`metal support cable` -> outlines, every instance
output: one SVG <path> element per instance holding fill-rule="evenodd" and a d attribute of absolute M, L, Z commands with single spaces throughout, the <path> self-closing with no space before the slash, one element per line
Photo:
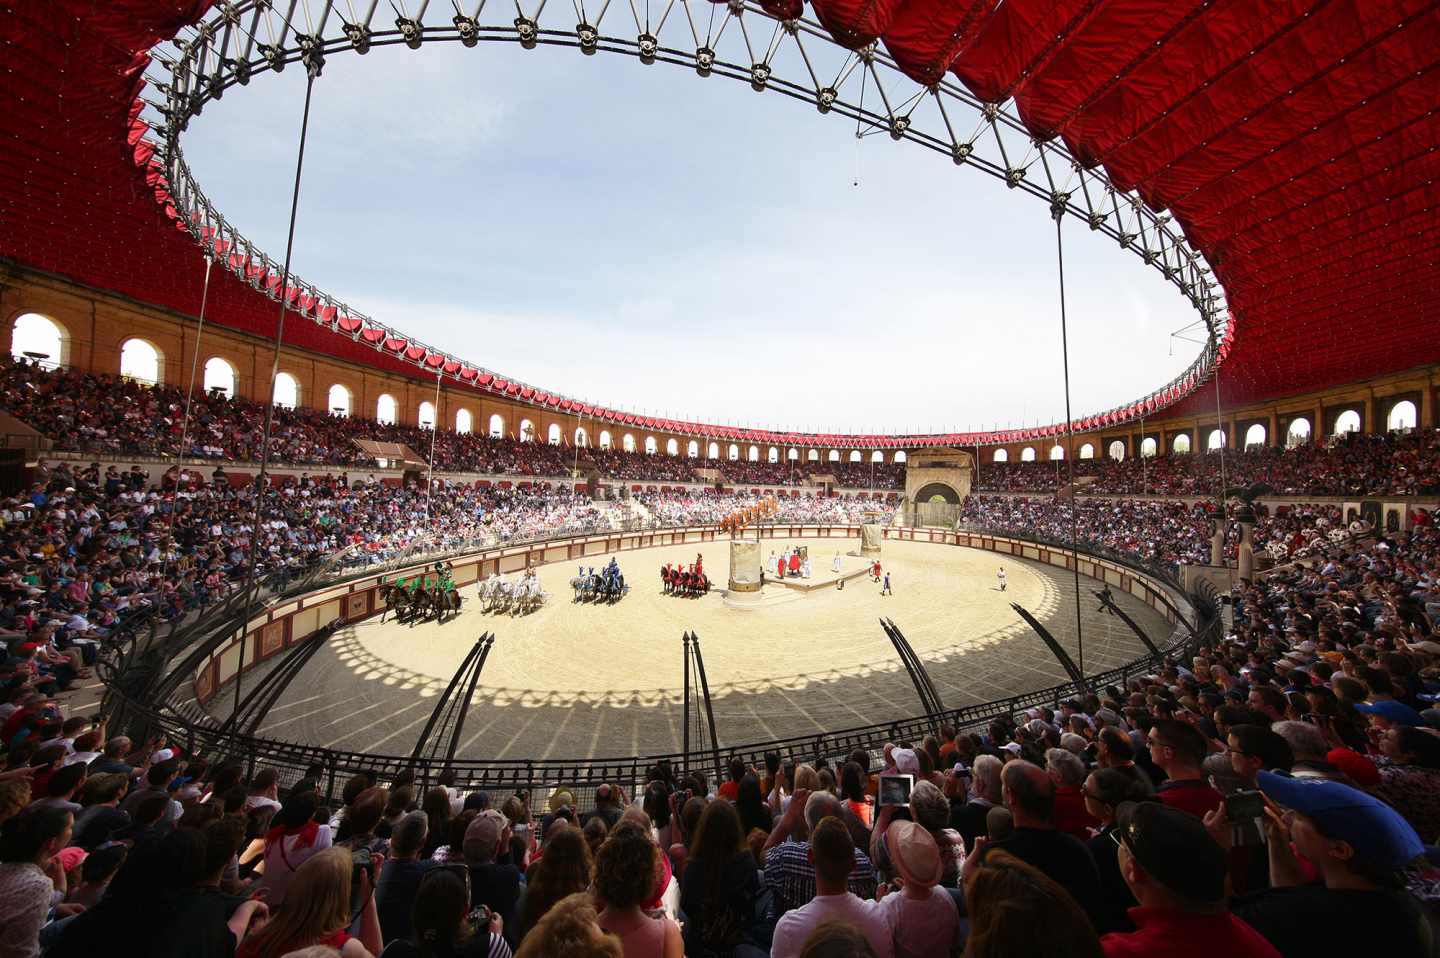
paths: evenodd
<path fill-rule="evenodd" d="M 197 322 L 197 334 L 186 395 L 180 440 L 175 457 L 177 461 L 184 456 L 187 445 L 194 385 L 197 374 L 208 298 L 208 291 L 213 263 L 213 254 L 207 252 L 205 259 L 205 269 L 200 306 Z M 168 573 L 169 558 L 173 543 L 175 517 L 178 503 L 179 483 L 181 476 L 177 476 L 176 490 L 172 496 L 171 506 L 167 524 L 167 537 L 170 541 L 162 558 L 162 577 Z"/>
<path fill-rule="evenodd" d="M 1056 227 L 1057 249 L 1057 264 L 1062 341 L 1062 357 L 1064 373 L 1065 409 L 1069 443 L 1066 459 L 1070 489 L 1071 535 L 1071 547 L 1074 584 L 1077 637 L 1078 665 L 1082 677 L 1085 670 L 1083 643 L 1083 629 L 1081 612 L 1080 580 L 1078 566 L 1078 501 L 1074 486 L 1074 424 L 1071 408 L 1071 397 L 1068 352 L 1068 330 L 1063 263 L 1062 221 L 1064 214 L 1064 206 L 1052 207 L 1052 214 Z"/>
<path fill-rule="evenodd" d="M 437 374 L 434 409 L 432 415 L 432 435 L 427 478 L 426 513 L 427 527 L 431 516 L 431 499 L 433 488 L 433 478 L 436 443 L 440 418 L 439 413 L 441 401 L 441 385 L 442 373 L 441 369 L 437 369 Z"/>
<path fill-rule="evenodd" d="M 261 457 L 255 483 L 255 499 L 249 541 L 249 560 L 242 590 L 247 607 L 247 622 L 251 616 L 255 597 L 252 592 L 259 555 L 259 532 L 263 515 L 274 414 L 274 389 L 278 377 L 286 314 L 288 307 L 287 288 L 289 281 L 301 180 L 313 86 L 317 71 L 308 69 L 290 211 L 285 256 L 280 286 L 280 303 L 269 384 L 269 396 L 262 435 Z M 235 681 L 235 710 L 239 709 L 246 643 L 241 642 Z"/>

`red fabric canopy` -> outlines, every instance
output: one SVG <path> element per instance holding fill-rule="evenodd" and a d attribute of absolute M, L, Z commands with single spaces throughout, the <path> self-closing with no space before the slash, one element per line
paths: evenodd
<path fill-rule="evenodd" d="M 1433 0 L 969 0 L 811 0 L 812 12 L 840 44 L 853 48 L 877 40 L 903 71 L 923 84 L 952 75 L 984 101 L 1013 99 L 1019 116 L 1037 139 L 1059 138 L 1084 164 L 1102 165 L 1119 188 L 1137 190 L 1154 209 L 1168 209 L 1223 285 L 1236 322 L 1222 349 L 1221 389 L 1227 403 L 1266 400 L 1440 360 L 1440 149 L 1440 4 Z M 149 49 L 207 11 L 211 0 L 0 0 L 0 70 L 6 78 L 6 109 L 1 112 L 0 256 L 190 315 L 198 309 L 204 268 L 201 251 L 183 227 L 139 114 Z M 557 405 L 557 396 L 465 367 L 292 287 L 285 294 L 309 321 L 286 324 L 286 343 L 402 375 L 425 378 L 438 368 L 476 386 Z M 279 307 L 250 284 L 278 291 L 282 278 L 243 252 L 215 246 L 250 282 L 221 269 L 212 274 L 206 318 L 237 330 L 273 337 Z M 810 437 L 666 422 L 664 426 L 753 441 L 844 445 L 894 442 L 877 437 Z M 796 0 L 767 2 L 772 15 L 795 16 Z M 1157 409 L 1149 396 L 1125 408 L 1131 417 Z M 1186 393 L 1201 384 L 1191 381 L 1165 395 L 1187 407 Z M 598 408 L 596 418 L 634 422 L 636 417 Z M 907 444 L 980 438 L 976 436 L 907 438 Z M 1080 420 L 1102 426 L 1116 416 Z"/>

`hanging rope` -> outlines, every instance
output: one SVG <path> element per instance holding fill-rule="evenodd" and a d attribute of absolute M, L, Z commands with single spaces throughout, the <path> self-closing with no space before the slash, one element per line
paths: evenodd
<path fill-rule="evenodd" d="M 268 401 L 262 435 L 262 451 L 255 486 L 255 499 L 249 541 L 249 561 L 242 589 L 247 605 L 247 622 L 251 613 L 249 608 L 254 602 L 253 588 L 259 553 L 258 535 L 262 519 L 274 416 L 274 390 L 278 376 L 286 313 L 288 308 L 287 291 L 291 262 L 312 92 L 316 71 L 312 68 L 308 71 L 293 187 L 285 256 L 280 286 L 280 306 L 270 374 Z M 246 642 L 241 642 L 235 681 L 235 712 L 239 709 Z"/>
<path fill-rule="evenodd" d="M 195 379 L 198 373 L 198 360 L 200 355 L 213 259 L 213 253 L 207 251 L 201 301 L 197 323 L 197 334 L 182 420 L 182 430 L 179 445 L 175 455 L 176 462 L 184 455 L 188 445 L 188 432 Z M 167 525 L 167 546 L 162 561 L 162 579 L 167 575 L 171 553 L 174 547 L 174 528 L 180 480 L 183 476 L 183 465 L 176 480 L 176 488 L 172 493 L 170 513 Z"/>
<path fill-rule="evenodd" d="M 1062 357 L 1064 373 L 1065 412 L 1069 442 L 1069 449 L 1065 457 L 1070 488 L 1071 544 L 1077 638 L 1078 665 L 1082 676 L 1085 671 L 1079 571 L 1078 566 L 1078 500 L 1075 494 L 1074 479 L 1074 425 L 1071 408 L 1071 395 L 1068 356 L 1068 331 L 1063 263 L 1062 221 L 1064 214 L 1064 206 L 1052 204 L 1052 214 L 1056 227 L 1057 249 L 1057 263 L 1062 341 Z"/>

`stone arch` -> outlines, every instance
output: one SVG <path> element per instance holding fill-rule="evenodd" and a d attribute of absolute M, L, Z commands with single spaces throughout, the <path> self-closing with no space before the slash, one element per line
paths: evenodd
<path fill-rule="evenodd" d="M 503 438 L 505 435 L 505 419 L 497 413 L 490 416 L 488 424 L 488 435 L 492 438 Z"/>
<path fill-rule="evenodd" d="M 698 458 L 699 454 L 699 443 L 695 440 L 690 440 L 687 445 L 687 458 Z"/>
<path fill-rule="evenodd" d="M 775 446 L 770 446 L 767 451 L 767 461 L 770 463 L 778 463 L 780 460 L 779 450 Z"/>
<path fill-rule="evenodd" d="M 841 461 L 841 453 L 837 450 L 833 449 L 828 452 L 828 461 L 830 462 L 837 463 Z"/>
<path fill-rule="evenodd" d="M 929 482 L 915 493 L 915 504 L 932 502 L 937 499 L 951 505 L 960 505 L 961 497 L 957 490 L 947 482 Z"/>
<path fill-rule="evenodd" d="M 377 398 L 376 411 L 376 421 L 382 424 L 395 424 L 398 416 L 398 405 L 394 397 L 388 394 L 382 394 Z"/>
<path fill-rule="evenodd" d="M 631 453 L 636 452 L 636 442 L 632 433 L 625 433 L 622 438 L 622 448 L 624 452 Z"/>
<path fill-rule="evenodd" d="M 163 354 L 155 344 L 142 338 L 132 337 L 122 343 L 120 353 L 120 376 L 150 385 L 158 385 L 163 381 L 164 363 Z"/>
<path fill-rule="evenodd" d="M 1008 462 L 1008 451 L 1003 448 L 995 449 L 991 460 L 996 463 L 1004 463 Z"/>
<path fill-rule="evenodd" d="M 212 357 L 205 362 L 203 369 L 202 389 L 207 393 L 219 391 L 229 398 L 236 398 L 237 371 L 231 363 L 220 357 Z"/>
<path fill-rule="evenodd" d="M 552 423 L 547 430 L 547 443 L 555 447 L 561 445 L 563 441 L 561 428 L 558 424 Z"/>
<path fill-rule="evenodd" d="M 666 453 L 670 456 L 674 457 L 679 455 L 679 446 L 678 441 L 674 438 L 669 438 L 666 443 Z"/>
<path fill-rule="evenodd" d="M 818 462 L 820 459 L 820 455 L 817 449 L 809 449 L 807 456 L 807 461 L 812 462 Z"/>
<path fill-rule="evenodd" d="M 740 458 L 740 450 L 738 445 L 731 443 L 727 450 L 727 458 L 731 461 L 738 461 Z"/>
<path fill-rule="evenodd" d="M 434 404 L 428 400 L 420 402 L 417 411 L 417 426 L 422 429 L 434 429 L 436 422 L 436 408 Z"/>
<path fill-rule="evenodd" d="M 1171 450 L 1173 454 L 1185 455 L 1191 453 L 1191 441 L 1188 433 L 1180 433 L 1173 438 Z"/>
<path fill-rule="evenodd" d="M 708 459 L 714 460 L 719 458 L 720 454 L 719 446 L 717 442 L 712 441 L 708 443 L 706 457 Z"/>
<path fill-rule="evenodd" d="M 848 461 L 852 463 L 861 463 L 863 459 L 862 453 L 858 450 L 852 450 L 849 455 Z"/>
<path fill-rule="evenodd" d="M 588 435 L 584 427 L 577 427 L 574 436 L 574 444 L 578 447 L 588 447 Z"/>
<path fill-rule="evenodd" d="M 294 409 L 300 405 L 300 387 L 298 379 L 293 375 L 287 372 L 279 372 L 275 378 L 272 400 L 274 404 L 283 408 Z"/>
<path fill-rule="evenodd" d="M 1087 442 L 1081 445 L 1078 458 L 1084 460 L 1089 460 L 1095 458 L 1095 448 L 1093 444 Z"/>
<path fill-rule="evenodd" d="M 33 312 L 25 312 L 17 316 L 12 325 L 12 355 L 16 360 L 27 359 L 50 365 L 68 366 L 71 338 L 69 331 L 63 323 L 47 315 Z"/>
<path fill-rule="evenodd" d="M 1392 406 L 1387 415 L 1387 430 L 1412 429 L 1416 427 L 1418 420 L 1417 411 L 1415 403 L 1408 399 L 1399 401 Z"/>
<path fill-rule="evenodd" d="M 1036 451 L 1034 447 L 1030 446 L 1025 446 L 1021 452 L 1021 462 L 1032 462 L 1036 460 Z"/>
<path fill-rule="evenodd" d="M 747 452 L 747 460 L 751 462 L 758 462 L 760 459 L 760 451 L 757 445 L 749 445 Z"/>
<path fill-rule="evenodd" d="M 1126 450 L 1125 442 L 1116 438 L 1109 445 L 1108 450 L 1108 454 L 1111 459 L 1118 462 L 1125 460 Z"/>
<path fill-rule="evenodd" d="M 1142 440 L 1140 452 L 1141 458 L 1154 458 L 1158 453 L 1158 441 L 1153 437 L 1146 437 Z"/>
<path fill-rule="evenodd" d="M 1245 436 L 1245 446 L 1247 449 L 1253 446 L 1259 446 L 1263 447 L 1266 443 L 1267 437 L 1267 431 L 1265 426 L 1259 423 L 1255 423 L 1248 427 Z"/>
<path fill-rule="evenodd" d="M 519 427 L 518 440 L 523 443 L 534 442 L 536 438 L 536 430 L 533 422 L 527 418 L 521 420 Z"/>
<path fill-rule="evenodd" d="M 461 408 L 456 411 L 455 418 L 454 431 L 458 434 L 468 434 L 472 432 L 473 428 L 473 414 L 467 409 Z"/>
<path fill-rule="evenodd" d="M 610 450 L 613 444 L 612 437 L 608 430 L 602 430 L 599 434 L 598 441 L 600 450 Z"/>
<path fill-rule="evenodd" d="M 1362 425 L 1360 413 L 1354 409 L 1345 409 L 1336 418 L 1333 430 L 1333 435 L 1341 435 L 1348 432 L 1360 432 Z"/>
<path fill-rule="evenodd" d="M 347 417 L 351 415 L 353 410 L 353 400 L 349 389 L 340 384 L 333 384 L 327 394 L 327 408 L 334 416 Z"/>
<path fill-rule="evenodd" d="M 892 463 L 899 464 L 905 464 L 908 460 L 908 454 L 903 450 L 897 450 L 892 457 Z"/>
<path fill-rule="evenodd" d="M 870 459 L 870 463 L 883 464 L 884 460 L 884 454 L 879 450 L 874 450 L 871 455 Z"/>
<path fill-rule="evenodd" d="M 648 455 L 655 455 L 658 450 L 658 444 L 655 436 L 646 436 L 644 440 L 644 452 Z"/>

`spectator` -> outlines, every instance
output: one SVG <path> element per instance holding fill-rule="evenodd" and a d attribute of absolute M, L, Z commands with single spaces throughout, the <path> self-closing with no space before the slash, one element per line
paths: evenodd
<path fill-rule="evenodd" d="M 1260 770 L 1273 771 L 1281 770 L 1289 772 L 1294 764 L 1293 752 L 1285 739 L 1270 729 L 1254 725 L 1236 725 L 1229 729 L 1227 737 L 1227 752 L 1231 769 L 1249 791 L 1256 788 L 1256 775 Z"/>
<path fill-rule="evenodd" d="M 290 882 L 309 858 L 331 847 L 332 837 L 330 825 L 317 823 L 318 797 L 314 791 L 304 791 L 289 796 L 275 817 L 274 822 L 264 838 L 264 874 L 259 887 L 265 889 L 267 904 L 277 907 L 284 903 Z"/>
<path fill-rule="evenodd" d="M 598 818 L 604 822 L 607 832 L 618 822 L 623 812 L 624 796 L 617 786 L 602 784 L 596 788 L 595 797 L 595 809 L 582 817 L 582 823 L 587 824 L 592 820 Z"/>
<path fill-rule="evenodd" d="M 868 830 L 873 825 L 873 806 L 871 798 L 866 793 L 866 774 L 864 768 L 854 760 L 846 762 L 842 768 L 839 786 L 839 794 L 849 810 L 859 819 L 864 828 Z"/>
<path fill-rule="evenodd" d="M 1035 867 L 996 846 L 966 873 L 965 897 L 970 926 L 965 952 L 967 958 L 1010 958 L 1033 955 L 1053 955 L 1071 958 L 1099 958 L 1102 952 L 1092 924 L 1070 893 Z"/>
<path fill-rule="evenodd" d="M 469 893 L 463 869 L 437 868 L 425 873 L 414 896 L 412 913 L 406 923 L 413 930 L 402 938 L 389 942 L 381 958 L 510 958 L 512 953 L 500 932 L 501 918 L 492 915 L 489 926 L 472 929 L 468 920 L 470 910 Z"/>
<path fill-rule="evenodd" d="M 1149 752 L 1153 762 L 1166 774 L 1166 780 L 1156 788 L 1157 799 L 1170 806 L 1178 808 L 1200 818 L 1220 805 L 1223 798 L 1204 779 L 1202 768 L 1207 748 L 1205 737 L 1192 725 L 1172 718 L 1155 721 L 1148 735 Z"/>
<path fill-rule="evenodd" d="M 388 854 L 381 867 L 375 890 L 376 909 L 384 941 L 387 945 L 395 940 L 411 938 L 411 915 L 418 889 L 423 878 L 435 865 L 434 861 L 420 859 L 420 853 L 427 841 L 428 821 L 425 812 L 409 812 L 393 827 Z M 463 910 L 468 911 L 468 902 Z"/>
<path fill-rule="evenodd" d="M 71 887 L 65 898 L 68 903 L 79 905 L 86 909 L 93 908 L 99 901 L 124 862 L 128 848 L 123 844 L 111 844 L 104 848 L 87 854 L 81 867 L 81 880 L 78 885 Z"/>
<path fill-rule="evenodd" d="M 1363 792 L 1332 780 L 1290 778 L 1264 771 L 1257 775 L 1259 787 L 1269 799 L 1286 809 L 1286 815 L 1266 818 L 1272 889 L 1237 899 L 1233 909 L 1286 956 L 1367 953 L 1399 956 L 1431 954 L 1433 946 L 1429 923 L 1404 887 L 1403 870 L 1425 853 L 1419 837 L 1397 812 Z M 1320 874 L 1321 884 L 1313 883 L 1301 860 Z M 1227 824 L 1217 820 L 1217 832 L 1228 834 Z"/>
<path fill-rule="evenodd" d="M 469 870 L 472 907 L 485 906 L 502 919 L 502 933 L 512 950 L 518 946 L 518 930 L 517 907 L 521 891 L 522 877 L 515 865 L 497 863 L 497 856 L 508 849 L 512 830 L 504 815 L 493 809 L 486 809 L 474 815 L 465 832 L 463 843 L 464 860 Z"/>
<path fill-rule="evenodd" d="M 752 855 L 745 846 L 738 814 L 729 802 L 718 800 L 708 803 L 701 817 L 693 846 L 681 877 L 681 909 L 687 918 L 684 932 L 685 954 L 691 958 L 730 953 L 745 946 L 758 947 L 759 942 L 755 911 L 761 894 L 761 885 Z"/>
<path fill-rule="evenodd" d="M 110 840 L 111 836 L 130 825 L 130 816 L 117 807 L 125 794 L 129 783 L 125 775 L 118 773 L 93 774 L 86 780 L 82 792 L 82 811 L 75 817 L 73 844 L 89 852 L 102 843 Z"/>
<path fill-rule="evenodd" d="M 589 847 L 579 829 L 565 822 L 558 822 L 545 842 L 544 853 L 530 868 L 526 887 L 519 906 L 520 920 L 517 936 L 522 942 L 525 936 L 556 903 L 569 896 L 587 890 L 592 879 L 593 860 Z"/>
<path fill-rule="evenodd" d="M 181 804 L 170 798 L 170 786 L 180 772 L 179 762 L 172 759 L 151 766 L 145 776 L 145 785 L 130 792 L 118 807 L 135 819 L 139 806 L 149 798 L 161 795 L 167 799 L 161 819 L 161 826 L 171 827 L 178 821 L 183 811 Z"/>
<path fill-rule="evenodd" d="M 641 907 L 653 897 L 656 866 L 660 853 L 653 841 L 639 826 L 627 821 L 615 826 L 601 847 L 594 869 L 594 891 L 601 910 L 598 923 L 604 930 L 620 939 L 626 958 L 683 958 L 685 951 L 679 926 L 668 917 L 647 915 Z M 708 909 L 693 919 L 700 922 L 712 911 Z M 698 858 L 690 867 L 702 864 Z"/>
<path fill-rule="evenodd" d="M 1106 957 L 1165 955 L 1211 957 L 1215 955 L 1261 958 L 1279 958 L 1276 949 L 1252 927 L 1230 913 L 1226 901 L 1227 855 L 1206 830 L 1205 824 L 1185 809 L 1152 802 L 1126 802 L 1119 807 L 1114 835 L 1119 847 L 1117 859 L 1123 878 L 1140 905 L 1129 912 L 1137 931 L 1108 934 L 1100 941 Z"/>
<path fill-rule="evenodd" d="M 603 931 L 598 924 L 598 916 L 589 895 L 584 893 L 577 893 L 564 898 L 549 910 L 526 938 L 514 958 L 625 958 L 619 939 Z"/>
<path fill-rule="evenodd" d="M 753 772 L 747 772 L 739 782 L 735 803 L 740 818 L 743 833 L 748 836 L 756 829 L 767 834 L 771 830 L 773 823 L 771 812 L 764 802 L 759 779 Z"/>
<path fill-rule="evenodd" d="M 1038 869 L 1049 878 L 1072 893 L 1096 927 L 1104 923 L 1105 915 L 1100 890 L 1100 878 L 1094 861 L 1084 844 L 1074 837 L 1057 831 L 1054 822 L 1054 783 L 1042 769 L 1023 760 L 1015 760 L 1006 764 L 1002 772 L 1002 786 L 1004 798 L 1015 826 L 1010 837 L 992 844 L 977 838 L 978 851 L 966 859 L 966 870 L 983 862 L 983 857 L 995 849 L 1001 849 Z"/>
<path fill-rule="evenodd" d="M 848 890 L 849 877 L 856 864 L 856 853 L 847 828 L 837 817 L 827 815 L 811 830 L 809 854 L 814 867 L 817 892 L 811 901 L 784 914 L 775 927 L 771 950 L 771 958 L 796 958 L 812 932 L 828 919 L 844 921 L 860 930 L 879 958 L 894 957 L 893 931 L 885 909 L 879 903 L 857 897 Z"/>
<path fill-rule="evenodd" d="M 1084 794 L 1087 810 L 1099 822 L 1099 831 L 1085 843 L 1099 870 L 1103 912 L 1096 926 L 1100 933 L 1134 930 L 1134 926 L 1128 915 L 1128 910 L 1137 904 L 1120 871 L 1117 856 L 1118 847 L 1112 836 L 1117 826 L 1116 815 L 1121 804 L 1128 801 L 1142 801 L 1152 797 L 1153 791 L 1146 782 L 1142 783 L 1115 768 L 1100 768 L 1091 773 L 1084 784 Z"/>
<path fill-rule="evenodd" d="M 854 926 L 842 920 L 827 920 L 817 926 L 801 946 L 800 958 L 877 958 L 876 952 L 862 932 Z"/>
<path fill-rule="evenodd" d="M 1381 732 L 1378 739 L 1379 750 L 1383 759 L 1379 767 L 1379 782 L 1372 789 L 1372 793 L 1399 811 L 1419 834 L 1423 843 L 1432 844 L 1440 840 L 1440 738 L 1416 728 L 1396 725 Z"/>
<path fill-rule="evenodd" d="M 1003 764 L 999 758 L 991 755 L 976 756 L 972 767 L 968 787 L 968 799 L 958 806 L 955 798 L 951 799 L 951 827 L 961 835 L 967 847 L 973 850 L 974 839 L 987 833 L 986 818 L 990 809 L 1002 801 L 1001 769 Z"/>
<path fill-rule="evenodd" d="M 790 806 L 770 834 L 766 847 L 765 883 L 770 893 L 770 915 L 776 919 L 788 911 L 806 905 L 816 894 L 816 875 L 808 839 L 793 839 L 791 835 L 802 831 L 807 837 L 822 818 L 829 817 L 841 818 L 842 806 L 836 796 L 820 792 L 812 794 L 803 789 L 797 789 Z M 856 850 L 854 868 L 848 874 L 848 890 L 859 898 L 872 899 L 877 891 L 874 871 L 870 858 Z"/>
<path fill-rule="evenodd" d="M 1057 830 L 1083 840 L 1088 839 L 1091 831 L 1098 823 L 1088 811 L 1082 788 L 1086 775 L 1084 763 L 1073 753 L 1063 748 L 1050 748 L 1045 753 L 1047 771 L 1055 785 L 1055 826 Z"/>
<path fill-rule="evenodd" d="M 945 890 L 937 887 L 944 873 L 944 863 L 938 846 L 928 830 L 915 822 L 895 821 L 886 831 L 886 846 L 902 882 L 901 891 L 884 896 L 880 903 L 892 931 L 892 941 L 896 958 L 945 958 L 958 950 L 960 939 L 959 913 L 955 902 Z"/>
<path fill-rule="evenodd" d="M 350 851 L 336 847 L 323 849 L 308 857 L 297 869 L 287 890 L 284 905 L 264 928 L 247 938 L 236 952 L 236 958 L 279 958 L 289 952 L 317 944 L 327 945 L 338 950 L 343 958 L 372 958 L 382 950 L 381 933 L 369 870 L 359 869 L 360 935 L 354 939 L 344 930 L 351 924 L 352 858 Z"/>
<path fill-rule="evenodd" d="M 58 855 L 69 844 L 74 816 L 63 807 L 41 805 L 28 808 L 5 822 L 0 833 L 0 954 L 8 958 L 33 958 L 40 955 L 39 936 L 50 910 L 63 900 L 67 890 L 66 876 Z M 64 913 L 71 913 L 81 906 L 60 906 Z"/>

